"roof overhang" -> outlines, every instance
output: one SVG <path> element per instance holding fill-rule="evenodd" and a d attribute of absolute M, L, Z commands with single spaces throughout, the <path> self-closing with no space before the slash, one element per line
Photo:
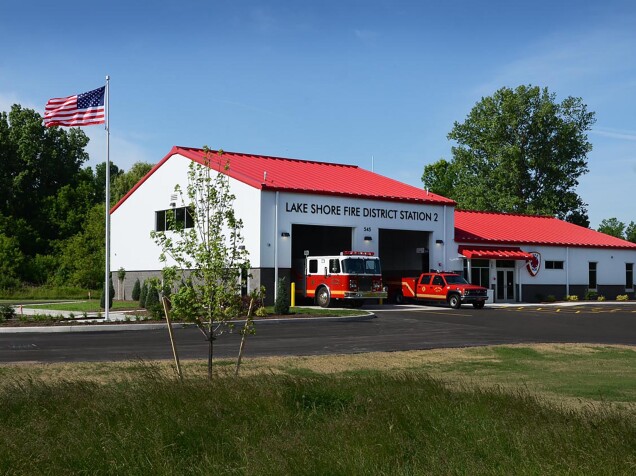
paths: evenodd
<path fill-rule="evenodd" d="M 501 246 L 495 247 L 460 246 L 459 246 L 458 252 L 469 259 L 485 259 L 508 260 L 517 260 L 530 261 L 533 259 L 533 255 L 523 251 L 518 247 L 505 247 Z"/>

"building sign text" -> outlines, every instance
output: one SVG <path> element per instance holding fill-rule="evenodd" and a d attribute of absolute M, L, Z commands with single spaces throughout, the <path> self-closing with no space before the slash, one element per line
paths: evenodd
<path fill-rule="evenodd" d="M 289 213 L 295 213 L 319 215 L 344 216 L 389 219 L 393 220 L 430 221 L 437 222 L 440 215 L 436 212 L 431 212 L 404 210 L 393 208 L 378 208 L 327 204 L 323 205 L 314 203 L 296 202 L 285 202 L 285 211 Z"/>

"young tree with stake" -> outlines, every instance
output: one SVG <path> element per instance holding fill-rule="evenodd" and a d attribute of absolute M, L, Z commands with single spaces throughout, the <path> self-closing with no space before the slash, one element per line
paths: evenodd
<path fill-rule="evenodd" d="M 195 323 L 209 342 L 208 363 L 208 377 L 212 377 L 213 341 L 229 328 L 228 321 L 240 314 L 241 306 L 241 269 L 249 269 L 248 253 L 243 244 L 242 228 L 244 223 L 237 217 L 233 208 L 235 197 L 231 192 L 229 178 L 226 173 L 231 165 L 224 159 L 222 149 L 215 153 L 206 146 L 204 164 L 193 162 L 189 166 L 187 187 L 184 192 L 178 184 L 174 189 L 187 211 L 185 220 L 176 220 L 176 213 L 167 215 L 168 230 L 150 234 L 162 250 L 160 260 L 166 264 L 171 260 L 174 264 L 165 267 L 163 271 L 164 281 L 178 288 L 171 298 L 173 315 Z"/>

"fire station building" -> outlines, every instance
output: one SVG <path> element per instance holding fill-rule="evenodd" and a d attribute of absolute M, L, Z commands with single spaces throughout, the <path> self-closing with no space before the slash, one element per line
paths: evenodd
<path fill-rule="evenodd" d="M 537 301 L 553 294 L 558 300 L 569 294 L 583 295 L 590 288 L 612 300 L 619 294 L 634 296 L 633 267 L 636 260 L 636 245 L 552 218 L 460 211 L 455 211 L 455 201 L 354 166 L 229 152 L 224 152 L 221 160 L 212 160 L 211 169 L 229 176 L 236 214 L 244 223 L 243 234 L 251 265 L 250 289 L 262 285 L 272 291 L 277 278 L 297 279 L 306 255 L 333 255 L 345 250 L 370 251 L 381 257 L 384 276 L 414 275 L 433 269 L 461 271 L 473 282 L 489 288 L 495 301 Z M 193 162 L 204 164 L 205 154 L 201 149 L 174 147 L 111 211 L 111 270 L 126 270 L 124 294 L 130 296 L 135 280 L 158 275 L 163 265 L 159 260 L 160 250 L 149 235 L 152 230 L 166 230 L 166 213 L 187 217 L 186 206 L 174 191 L 176 185 L 186 188 L 189 165 Z"/>

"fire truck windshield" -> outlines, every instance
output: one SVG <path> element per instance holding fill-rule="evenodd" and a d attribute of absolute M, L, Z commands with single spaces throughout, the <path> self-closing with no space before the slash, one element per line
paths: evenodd
<path fill-rule="evenodd" d="M 346 258 L 342 260 L 343 270 L 344 274 L 370 274 L 377 275 L 381 274 L 380 263 L 378 258 L 372 259 L 356 258 L 350 257 L 352 258 Z"/>
<path fill-rule="evenodd" d="M 458 275 L 445 275 L 445 277 L 447 284 L 469 284 L 464 278 Z"/>

